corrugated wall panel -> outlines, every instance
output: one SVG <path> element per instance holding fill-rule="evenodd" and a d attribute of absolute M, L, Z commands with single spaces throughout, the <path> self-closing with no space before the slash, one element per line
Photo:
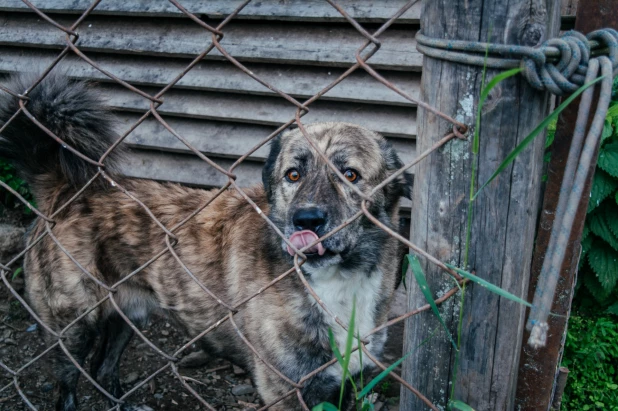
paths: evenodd
<path fill-rule="evenodd" d="M 365 39 L 329 5 L 321 0 L 291 0 L 284 2 L 271 0 L 253 3 L 226 27 L 222 45 L 251 71 L 301 101 L 314 95 L 333 81 L 354 63 L 355 52 Z M 199 63 L 168 93 L 158 111 L 172 127 L 199 150 L 226 168 L 294 115 L 294 106 L 229 63 L 216 51 Z M 104 69 L 152 95 L 162 88 L 187 66 L 194 57 L 211 44 L 211 35 L 197 24 L 183 16 L 167 1 L 103 1 L 78 29 L 80 49 Z M 416 105 L 379 83 L 361 69 L 355 72 L 313 104 L 303 121 L 345 121 L 362 125 L 385 135 L 396 148 L 404 161 L 409 162 L 415 157 Z M 192 152 L 151 116 L 124 140 L 133 150 L 123 170 L 128 176 L 166 180 L 206 187 L 222 185 L 226 179 Z M 23 71 L 40 72 L 51 63 L 65 43 L 64 34 L 31 12 L 19 1 L 0 0 L 0 73 L 8 74 Z M 420 8 L 415 6 L 381 37 L 384 46 L 370 60 L 383 76 L 414 98 L 419 95 L 421 55 L 415 49 L 414 36 Z M 124 133 L 149 107 L 149 101 L 117 84 L 76 55 L 70 54 L 55 69 L 75 78 L 98 81 L 118 117 L 118 133 Z M 406 1 L 385 2 L 341 0 L 339 4 L 361 21 L 374 23 L 387 21 Z M 90 3 L 86 0 L 49 0 L 34 2 L 61 24 L 72 22 Z M 185 1 L 188 9 L 211 23 L 234 9 L 239 1 Z M 244 185 L 260 182 L 260 170 L 268 149 L 262 146 L 238 168 L 239 184 Z"/>
<path fill-rule="evenodd" d="M 222 45 L 253 72 L 301 101 L 312 96 L 335 79 L 354 63 L 354 55 L 365 39 L 324 0 L 263 0 L 250 3 L 225 29 Z M 193 68 L 164 98 L 165 102 L 158 110 L 169 124 L 198 149 L 222 165 L 228 166 L 294 115 L 295 107 L 233 66 L 215 50 Z M 102 2 L 78 29 L 80 49 L 103 68 L 145 91 L 154 94 L 185 68 L 189 61 L 211 44 L 211 34 L 184 16 L 168 1 L 108 0 Z M 346 121 L 363 125 L 383 134 L 392 142 L 406 163 L 415 157 L 416 113 L 415 105 L 382 85 L 362 70 L 358 70 L 313 104 L 304 121 Z M 127 175 L 208 187 L 222 184 L 226 180 L 194 154 L 151 117 L 126 138 L 133 152 L 124 168 Z M 9 74 L 24 71 L 42 71 L 56 56 L 65 43 L 65 35 L 34 14 L 20 0 L 0 0 L 0 73 Z M 380 38 L 384 45 L 369 61 L 383 76 L 413 97 L 419 96 L 421 55 L 416 51 L 414 37 L 420 15 L 420 2 L 406 12 Z M 112 82 L 102 73 L 75 55 L 68 55 L 56 69 L 74 78 L 100 81 L 119 119 L 118 132 L 125 132 L 148 108 L 148 100 Z M 359 21 L 371 24 L 385 22 L 407 1 L 338 0 L 338 4 Z M 40 0 L 32 2 L 63 25 L 72 22 L 91 4 L 90 0 Z M 182 3 L 201 18 L 214 25 L 242 2 L 228 0 L 197 0 Z M 263 147 L 251 155 L 238 170 L 241 185 L 258 182 L 262 163 L 268 148 Z M 576 0 L 563 0 L 566 11 Z"/>
<path fill-rule="evenodd" d="M 238 15 L 237 19 L 327 22 L 346 22 L 337 10 L 323 0 L 261 0 L 249 3 Z M 129 16 L 174 17 L 185 17 L 173 4 L 166 1 L 118 0 L 105 0 L 94 10 L 93 14 Z M 337 4 L 344 8 L 351 16 L 360 22 L 384 22 L 389 19 L 409 1 L 406 0 L 337 0 Z M 233 12 L 242 2 L 238 0 L 192 0 L 182 2 L 183 6 L 190 12 L 200 16 L 206 16 L 212 18 L 219 18 L 224 17 Z M 31 2 L 46 13 L 69 13 L 76 14 L 86 9 L 91 4 L 91 0 L 39 0 Z M 419 1 L 396 20 L 398 24 L 419 22 L 421 5 Z M 27 7 L 21 0 L 0 0 L 0 11 L 28 11 Z"/>
<path fill-rule="evenodd" d="M 364 42 L 364 37 L 354 28 L 348 25 L 307 24 L 283 22 L 252 23 L 232 21 L 225 29 L 225 36 L 220 43 L 233 57 L 243 61 L 283 64 L 302 64 L 347 67 L 355 63 L 355 52 Z M 193 21 L 186 19 L 161 19 L 113 16 L 91 16 L 77 29 L 80 34 L 79 47 L 83 52 L 98 52 L 147 55 L 166 57 L 194 58 L 211 44 L 212 34 Z M 0 46 L 59 48 L 65 46 L 66 34 L 31 13 L 0 13 Z M 395 26 L 386 31 L 380 38 L 382 46 L 371 59 L 373 68 L 411 71 L 420 71 L 423 57 L 416 49 L 415 30 Z M 59 24 L 69 27 L 76 18 L 59 15 L 55 19 Z M 214 49 L 205 59 L 224 59 L 219 51 Z"/>

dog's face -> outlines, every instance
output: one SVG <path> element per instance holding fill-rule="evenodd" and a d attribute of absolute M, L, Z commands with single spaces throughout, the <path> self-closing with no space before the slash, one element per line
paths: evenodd
<path fill-rule="evenodd" d="M 299 129 L 285 131 L 272 142 L 270 155 L 263 170 L 263 180 L 270 206 L 270 218 L 292 244 L 299 249 L 310 244 L 351 218 L 361 207 L 361 197 L 339 179 L 307 141 Z M 320 123 L 306 126 L 306 131 L 313 142 L 351 183 L 362 192 L 368 194 L 371 190 L 403 165 L 391 146 L 378 134 L 358 126 L 342 123 Z M 361 217 L 330 237 L 306 251 L 308 268 L 316 268 L 339 264 L 351 268 L 364 264 L 375 264 L 379 257 L 380 244 L 384 242 L 386 234 L 365 218 Z M 397 212 L 399 198 L 403 196 L 410 197 L 412 177 L 409 173 L 404 173 L 375 194 L 369 208 L 370 212 L 388 226 L 393 227 L 393 214 Z M 293 252 L 282 239 L 281 246 L 283 252 L 292 256 Z"/>

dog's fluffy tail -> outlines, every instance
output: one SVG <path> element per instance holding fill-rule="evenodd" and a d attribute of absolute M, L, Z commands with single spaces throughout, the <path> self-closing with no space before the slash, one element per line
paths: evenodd
<path fill-rule="evenodd" d="M 25 106 L 28 112 L 65 143 L 96 162 L 113 143 L 117 137 L 113 130 L 111 113 L 103 104 L 99 92 L 89 83 L 72 81 L 61 75 L 49 75 L 28 94 L 29 99 Z M 20 109 L 19 99 L 0 90 L 0 128 L 5 127 L 0 136 L 0 156 L 10 160 L 24 179 L 29 183 L 36 198 L 61 185 L 80 189 L 97 171 L 97 167 L 80 158 L 56 141 L 21 112 L 6 125 L 6 122 Z M 11 78 L 5 86 L 16 93 L 22 93 L 35 82 L 36 77 L 31 75 L 21 75 Z M 115 164 L 121 154 L 117 148 L 104 161 L 107 171 L 113 172 Z"/>

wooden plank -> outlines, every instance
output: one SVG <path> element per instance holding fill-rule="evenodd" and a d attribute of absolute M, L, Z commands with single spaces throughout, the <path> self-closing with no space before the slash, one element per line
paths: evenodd
<path fill-rule="evenodd" d="M 239 23 L 233 22 L 224 28 L 225 35 L 220 44 L 233 56 L 243 61 L 294 64 L 306 64 L 347 67 L 355 62 L 355 53 L 364 42 L 364 37 L 353 28 L 349 27 L 292 23 Z M 91 16 L 77 30 L 80 35 L 79 47 L 83 52 L 95 51 L 100 52 L 193 58 L 209 46 L 212 36 L 208 31 L 191 21 L 179 19 L 154 19 L 148 18 Z M 36 16 L 26 13 L 1 13 L 0 18 L 0 45 L 27 47 L 59 48 L 65 45 L 65 34 Z M 380 69 L 407 70 L 419 71 L 423 57 L 416 49 L 415 30 L 393 27 L 380 36 L 382 46 L 370 60 L 373 67 Z M 55 20 L 68 28 L 75 19 L 57 15 Z M 218 50 L 213 49 L 206 59 L 223 59 Z"/>
<path fill-rule="evenodd" d="M 195 156 L 189 155 L 162 153 L 151 151 L 134 150 L 121 165 L 121 172 L 128 177 L 150 179 L 160 181 L 169 181 L 189 185 L 208 188 L 223 186 L 228 181 L 227 177 L 202 160 Z M 240 164 L 235 170 L 239 186 L 244 187 L 261 184 L 261 177 L 262 163 L 247 161 Z M 227 169 L 233 164 L 232 160 L 212 158 L 217 164 Z M 411 202 L 406 199 L 402 199 L 402 213 L 408 218 Z"/>
<path fill-rule="evenodd" d="M 163 87 L 174 79 L 187 65 L 187 61 L 175 59 L 164 59 L 141 56 L 111 55 L 90 53 L 89 57 L 106 70 L 131 84 Z M 285 92 L 297 98 L 309 98 L 317 93 L 343 73 L 343 69 L 331 67 L 309 67 L 256 64 L 248 62 L 247 67 L 256 75 Z M 259 83 L 228 62 L 212 61 L 202 61 L 183 77 L 174 87 L 208 91 L 229 92 L 239 92 L 260 95 L 276 95 L 273 91 Z M 416 106 L 374 79 L 363 70 L 357 71 L 320 98 L 326 100 L 363 102 L 411 106 Z M 55 51 L 39 49 L 27 49 L 11 47 L 0 47 L 0 72 L 42 71 L 58 55 Z M 110 81 L 108 77 L 77 56 L 70 55 L 60 63 L 58 68 L 73 78 L 103 81 Z M 409 72 L 391 72 L 380 73 L 387 79 L 414 98 L 418 98 L 420 87 L 420 74 Z"/>
<path fill-rule="evenodd" d="M 193 155 L 172 154 L 153 151 L 134 150 L 121 165 L 121 171 L 125 176 L 149 179 L 160 181 L 168 181 L 202 187 L 222 187 L 228 180 L 226 176 L 204 161 Z M 261 177 L 262 163 L 245 161 L 236 169 L 237 181 L 242 188 L 261 183 Z M 233 165 L 233 160 L 213 158 L 216 163 L 228 170 Z"/>
<path fill-rule="evenodd" d="M 258 96 L 177 90 L 172 89 L 164 95 L 164 103 L 156 110 L 161 114 L 194 118 L 279 126 L 294 118 L 297 108 L 282 98 L 275 98 Z M 407 138 L 416 138 L 416 110 L 412 108 L 323 101 L 317 101 L 310 106 L 310 111 L 302 120 L 309 123 L 314 122 L 342 121 L 361 125 L 384 135 Z M 101 89 L 111 107 L 121 111 L 144 112 L 149 109 L 149 101 L 123 87 L 114 85 L 101 85 Z M 152 95 L 157 91 L 143 86 L 143 91 Z"/>
<path fill-rule="evenodd" d="M 524 411 L 554 408 L 554 402 L 560 399 L 560 393 L 556 391 L 560 376 L 556 372 L 562 360 L 566 334 L 577 277 L 577 272 L 582 250 L 581 241 L 598 154 L 598 147 L 589 168 L 581 199 L 575 215 L 574 222 L 566 247 L 564 260 L 559 272 L 560 276 L 556 286 L 551 313 L 548 322 L 547 344 L 541 349 L 536 349 L 527 344 L 530 334 L 529 330 L 524 330 L 516 396 L 516 409 Z M 552 230 L 568 156 L 577 122 L 580 98 L 578 98 L 563 111 L 558 120 L 554 142 L 551 148 L 551 159 L 546 172 L 548 176 L 544 196 L 544 202 L 540 217 L 535 245 L 535 253 L 531 269 L 532 273 L 528 294 L 528 301 L 532 301 L 537 290 L 539 278 Z M 578 4 L 575 30 L 584 33 L 589 33 L 607 27 L 618 27 L 618 15 L 615 9 L 615 0 L 589 0 Z M 593 101 L 598 100 L 600 91 L 596 89 Z M 590 127 L 593 117 L 589 117 L 586 128 Z"/>
<path fill-rule="evenodd" d="M 279 0 L 262 0 L 249 3 L 238 15 L 237 19 L 251 19 L 289 21 L 341 22 L 346 21 L 337 10 L 322 0 L 287 0 L 283 2 Z M 166 1 L 120 0 L 105 0 L 95 8 L 92 14 L 128 16 L 167 17 L 180 17 L 184 16 L 174 5 Z M 383 22 L 389 19 L 406 4 L 408 0 L 391 0 L 387 1 L 365 0 L 337 0 L 337 4 L 341 6 L 347 13 L 360 22 Z M 181 3 L 187 10 L 197 15 L 205 15 L 211 18 L 222 18 L 230 14 L 242 2 L 226 0 L 193 0 Z M 91 4 L 91 0 L 39 0 L 31 2 L 46 13 L 81 13 Z M 399 23 L 419 23 L 421 5 L 419 1 L 395 21 Z M 28 8 L 21 0 L 0 0 L 0 11 L 28 11 Z"/>
<path fill-rule="evenodd" d="M 438 259 L 463 268 L 521 298 L 526 298 L 540 199 L 541 177 L 543 166 L 544 138 L 540 135 L 483 191 L 473 204 L 469 253 L 466 258 L 466 239 L 472 163 L 477 165 L 475 184 L 480 185 L 488 179 L 502 161 L 548 113 L 550 95 L 535 90 L 520 78 L 510 78 L 498 84 L 492 92 L 496 100 L 483 109 L 478 156 L 471 155 L 471 141 L 454 140 L 417 166 L 412 200 L 415 218 L 411 218 L 410 241 Z M 463 303 L 461 334 L 457 337 L 460 301 L 458 297 L 440 307 L 442 316 L 455 340 L 460 338 L 459 361 L 455 363 L 456 352 L 434 314 L 428 311 L 407 320 L 403 353 L 413 350 L 435 330 L 439 333 L 403 363 L 403 377 L 441 409 L 449 409 L 449 400 L 460 400 L 476 410 L 513 410 L 521 342 L 525 321 L 526 307 L 501 297 L 485 288 L 472 284 L 467 286 Z M 559 30 L 559 2 L 544 1 L 518 0 L 435 0 L 424 2 L 422 25 L 426 35 L 447 40 L 452 39 L 533 46 L 537 40 L 556 36 Z M 466 66 L 427 57 L 423 63 L 422 100 L 467 124 L 473 125 L 484 67 Z M 453 127 L 425 110 L 419 110 L 418 152 L 427 149 Z M 421 257 L 421 262 L 431 290 L 439 296 L 453 286 L 453 280 L 440 269 Z M 401 411 L 428 409 L 426 405 L 407 389 L 401 388 Z M 419 285 L 411 280 L 408 284 L 408 309 L 413 310 L 426 302 Z M 495 77 L 500 70 L 487 70 L 487 82 Z"/>
<path fill-rule="evenodd" d="M 579 0 L 561 0 L 562 5 L 561 8 L 561 14 L 563 18 L 566 16 L 574 18 L 576 14 L 578 3 Z"/>
<path fill-rule="evenodd" d="M 166 117 L 165 121 L 194 147 L 205 154 L 220 157 L 234 159 L 238 158 L 246 153 L 274 131 L 276 127 L 248 124 L 198 120 L 174 117 L 170 118 Z M 171 152 L 190 153 L 190 149 L 174 136 L 157 121 L 153 118 L 149 118 L 142 123 L 126 138 L 125 142 L 133 147 L 144 149 L 153 149 Z M 415 142 L 407 139 L 388 138 L 391 143 L 404 163 L 410 163 L 415 157 Z M 134 114 L 121 113 L 118 115 L 117 132 L 122 133 L 129 129 L 138 120 L 139 116 Z M 268 146 L 263 146 L 248 158 L 254 161 L 264 161 L 268 153 Z"/>
<path fill-rule="evenodd" d="M 579 0 L 561 0 L 562 5 L 561 9 L 562 21 L 561 30 L 569 30 L 574 28 L 575 21 L 576 17 L 576 13 Z"/>

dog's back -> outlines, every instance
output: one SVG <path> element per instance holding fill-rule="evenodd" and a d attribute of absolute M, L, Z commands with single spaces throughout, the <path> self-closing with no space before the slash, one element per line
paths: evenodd
<path fill-rule="evenodd" d="M 241 196 L 228 191 L 213 199 L 214 191 L 199 190 L 178 185 L 123 178 L 116 167 L 124 152 L 122 144 L 107 153 L 119 137 L 113 132 L 111 116 L 94 86 L 57 76 L 48 76 L 29 93 L 25 108 L 20 110 L 19 99 L 7 95 L 0 98 L 0 128 L 5 125 L 0 142 L 0 156 L 10 159 L 31 188 L 38 208 L 54 222 L 37 219 L 29 236 L 29 242 L 39 241 L 26 255 L 24 267 L 28 300 L 42 321 L 58 334 L 79 316 L 85 314 L 83 318 L 64 331 L 64 344 L 74 359 L 82 365 L 99 334 L 101 339 L 91 365 L 91 374 L 113 397 L 120 398 L 122 393 L 118 377 L 118 360 L 133 334 L 131 327 L 118 315 L 116 307 L 136 325 L 141 326 L 153 311 L 162 308 L 169 311 L 193 337 L 229 312 L 203 290 L 203 286 L 233 305 L 227 290 L 229 281 L 222 277 L 226 271 L 226 256 L 221 253 L 220 243 L 230 243 L 231 226 L 245 219 L 245 225 L 263 224 Z M 61 387 L 57 409 L 72 410 L 76 407 L 75 388 L 79 372 L 65 354 L 58 349 L 53 352 L 54 371 Z M 23 91 L 34 82 L 34 77 L 22 76 L 14 79 L 7 86 L 10 90 Z M 262 208 L 267 209 L 261 189 L 247 191 Z M 198 216 L 186 220 L 207 203 L 209 207 Z M 213 331 L 212 337 L 221 337 L 227 331 L 223 328 Z M 164 228 L 174 231 L 167 246 Z M 232 345 L 228 338 L 222 338 L 221 350 Z M 184 272 L 185 268 L 202 280 L 197 282 Z M 46 333 L 50 345 L 56 341 L 56 335 Z M 102 167 L 96 164 L 106 152 Z M 171 250 L 175 240 L 183 245 Z M 120 187 L 130 192 L 134 199 L 122 192 Z M 36 119 L 47 131 L 37 125 L 29 117 Z M 210 348 L 217 351 L 216 338 Z M 236 362 L 244 362 L 244 357 L 236 357 Z M 82 154 L 87 160 L 73 152 L 70 148 Z"/>
<path fill-rule="evenodd" d="M 361 199 L 341 186 L 321 166 L 299 133 L 275 140 L 265 170 L 268 196 L 263 186 L 243 190 L 260 209 L 260 214 L 235 190 L 209 191 L 122 177 L 114 168 L 123 155 L 108 113 L 94 87 L 52 75 L 45 79 L 30 92 L 24 109 L 6 124 L 20 108 L 19 99 L 6 95 L 0 97 L 0 155 L 11 158 L 33 190 L 38 208 L 54 222 L 38 219 L 28 241 L 36 243 L 27 254 L 25 263 L 26 287 L 32 307 L 53 332 L 46 334 L 51 345 L 62 331 L 63 343 L 72 360 L 59 348 L 54 353 L 54 364 L 60 395 L 56 408 L 67 411 L 76 410 L 76 385 L 80 373 L 72 361 L 83 364 L 98 334 L 101 340 L 91 362 L 90 374 L 114 399 L 123 396 L 118 373 L 119 358 L 135 332 L 125 319 L 138 326 L 156 309 L 166 310 L 192 338 L 209 329 L 200 342 L 210 353 L 223 356 L 250 370 L 263 400 L 268 403 L 290 391 L 289 380 L 297 381 L 332 359 L 328 329 L 332 327 L 337 341 L 344 341 L 347 334 L 309 293 L 292 267 L 293 261 L 282 241 L 262 218 L 266 214 L 280 231 L 289 231 L 291 210 L 309 201 L 330 209 L 329 220 L 336 227 L 359 209 Z M 322 243 L 322 251 L 302 268 L 323 303 L 330 307 L 341 321 L 348 321 L 355 293 L 359 307 L 358 330 L 364 334 L 385 321 L 389 303 L 396 284 L 399 243 L 367 220 L 357 219 Z M 402 165 L 383 137 L 354 125 L 326 122 L 308 128 L 335 159 L 364 165 L 361 185 L 366 192 Z M 336 364 L 303 383 L 302 396 L 310 407 L 326 400 L 337 401 L 343 370 Z M 404 174 L 382 189 L 372 205 L 384 224 L 396 225 L 399 199 L 409 188 Z M 307 163 L 298 169 L 308 172 L 306 182 L 295 185 L 281 177 L 279 168 L 300 158 Z M 379 357 L 386 335 L 384 329 L 368 337 L 370 352 Z M 296 398 L 289 397 L 274 406 L 279 410 L 297 409 Z M 8 86 L 14 90 L 24 91 L 33 79 L 20 78 Z M 311 196 L 298 200 L 293 187 L 303 187 Z M 361 370 L 357 353 L 349 364 L 354 374 Z M 246 347 L 245 337 L 262 357 L 258 358 Z M 35 117 L 50 133 L 35 125 L 28 117 Z M 274 372 L 261 358 L 266 360 L 288 379 Z M 362 367 L 374 365 L 367 359 Z M 305 150 L 302 156 L 293 149 Z"/>

